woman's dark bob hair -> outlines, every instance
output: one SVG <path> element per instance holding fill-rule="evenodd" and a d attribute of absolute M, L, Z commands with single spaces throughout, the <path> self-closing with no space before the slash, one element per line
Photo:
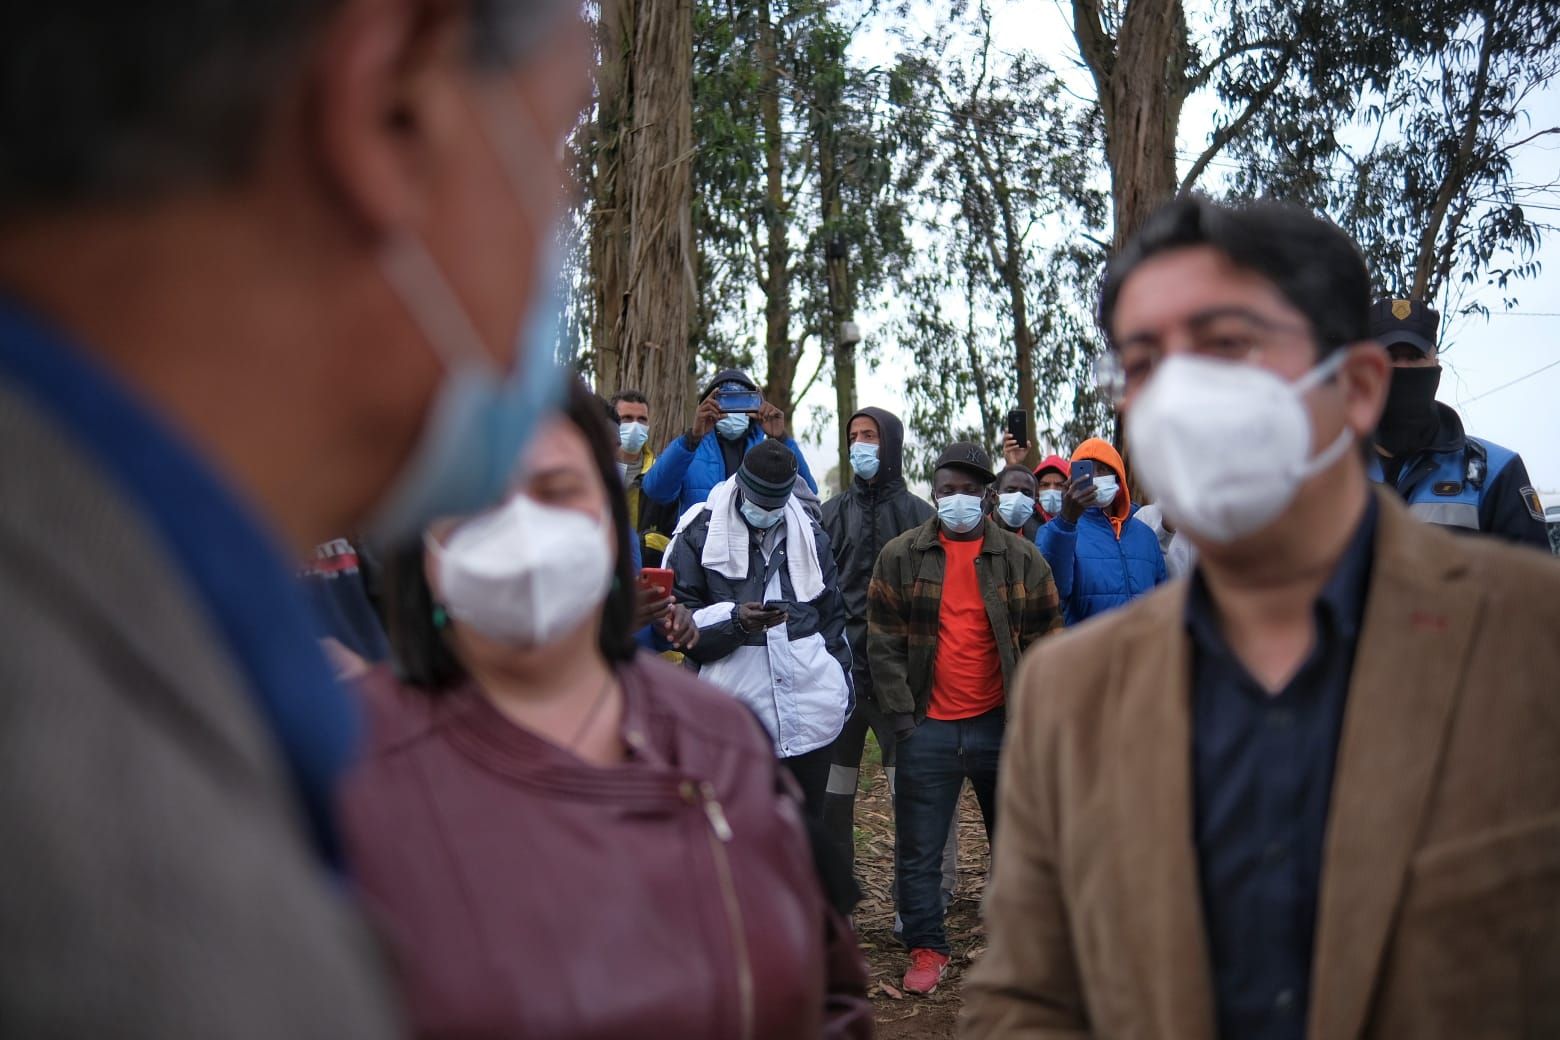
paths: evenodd
<path fill-rule="evenodd" d="M 466 671 L 452 651 L 438 622 L 443 615 L 426 578 L 424 546 L 418 541 L 396 551 L 386 560 L 381 607 L 390 644 L 401 679 L 431 694 L 448 690 L 466 679 Z M 605 602 L 599 637 L 600 653 L 610 663 L 630 660 L 636 649 L 632 628 L 635 606 L 635 579 L 626 502 L 615 459 L 616 431 L 607 425 L 599 399 L 576 378 L 571 380 L 561 415 L 583 435 L 596 469 L 604 485 L 618 550 L 613 582 Z"/>

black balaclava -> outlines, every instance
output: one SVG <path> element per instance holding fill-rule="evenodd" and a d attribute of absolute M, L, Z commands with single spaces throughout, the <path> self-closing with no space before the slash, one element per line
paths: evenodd
<path fill-rule="evenodd" d="M 1438 365 L 1433 367 L 1394 367 L 1385 409 L 1377 428 L 1376 442 L 1395 457 L 1411 455 L 1430 446 L 1438 435 L 1440 422 L 1436 404 L 1436 395 L 1442 371 Z"/>

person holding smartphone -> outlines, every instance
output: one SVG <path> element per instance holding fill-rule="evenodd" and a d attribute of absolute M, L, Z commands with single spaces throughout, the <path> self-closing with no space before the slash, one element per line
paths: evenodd
<path fill-rule="evenodd" d="M 1165 559 L 1153 529 L 1135 517 L 1138 507 L 1131 502 L 1121 457 L 1114 447 L 1101 438 L 1085 440 L 1073 454 L 1070 477 L 1062 494 L 1061 514 L 1041 527 L 1035 541 L 1051 568 L 1069 625 L 1121 606 L 1168 580 Z"/>
<path fill-rule="evenodd" d="M 806 813 L 821 824 L 833 742 L 842 730 L 852 705 L 851 652 L 845 637 L 846 612 L 827 535 L 803 508 L 792 490 L 799 466 L 794 453 L 772 438 L 756 444 L 731 478 L 716 485 L 703 505 L 684 516 L 667 554 L 676 579 L 675 598 L 691 609 L 700 634 L 686 655 L 699 666 L 701 677 L 731 693 L 755 713 L 769 731 L 776 753 L 801 786 Z"/>
<path fill-rule="evenodd" d="M 680 516 L 707 499 L 716 485 L 733 477 L 746 454 L 756 445 L 768 439 L 776 440 L 794 455 L 799 485 L 815 498 L 818 487 L 796 441 L 788 433 L 785 413 L 765 400 L 756 383 L 745 373 L 734 368 L 721 371 L 704 390 L 692 427 L 668 444 L 652 467 L 642 475 L 641 489 L 653 502 L 676 506 Z"/>

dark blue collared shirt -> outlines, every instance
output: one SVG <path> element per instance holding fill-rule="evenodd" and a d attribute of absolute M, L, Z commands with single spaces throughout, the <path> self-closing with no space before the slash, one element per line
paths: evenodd
<path fill-rule="evenodd" d="M 1301 1040 L 1305 1035 L 1322 861 L 1335 759 L 1370 578 L 1378 506 L 1371 498 L 1366 514 L 1315 605 L 1316 640 L 1300 669 L 1279 694 L 1270 695 L 1231 652 L 1221 632 L 1217 613 L 1199 571 L 1193 577 L 1186 616 L 1193 647 L 1193 766 L 1196 846 L 1203 913 L 1210 947 L 1219 1034 L 1225 1040 Z"/>
<path fill-rule="evenodd" d="M 353 705 L 334 680 L 316 640 L 317 628 L 295 576 L 295 567 L 278 544 L 201 456 L 105 370 L 57 331 L 0 296 L 0 377 L 24 394 L 90 458 L 146 521 L 224 643 L 289 770 L 322 858 L 335 865 L 338 849 L 332 822 L 333 787 L 355 744 L 358 720 Z"/>

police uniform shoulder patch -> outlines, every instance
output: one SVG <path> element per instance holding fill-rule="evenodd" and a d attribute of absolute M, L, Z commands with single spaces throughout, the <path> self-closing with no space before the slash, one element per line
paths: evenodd
<path fill-rule="evenodd" d="M 1535 489 L 1531 486 L 1523 486 L 1519 492 L 1529 513 L 1535 521 L 1544 522 L 1544 510 L 1540 499 Z"/>

